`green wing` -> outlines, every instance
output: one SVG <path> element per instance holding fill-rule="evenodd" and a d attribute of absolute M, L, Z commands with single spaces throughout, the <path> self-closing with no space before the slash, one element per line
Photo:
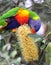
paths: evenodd
<path fill-rule="evenodd" d="M 16 8 L 13 8 L 7 12 L 3 14 L 0 18 L 3 19 L 5 19 L 9 17 L 13 16 L 17 13 L 20 8 L 18 7 L 14 7 Z"/>

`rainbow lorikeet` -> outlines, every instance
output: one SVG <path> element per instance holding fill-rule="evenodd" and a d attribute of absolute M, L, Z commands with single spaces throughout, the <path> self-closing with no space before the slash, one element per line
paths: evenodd
<path fill-rule="evenodd" d="M 40 28 L 41 26 L 41 21 L 39 16 L 34 12 L 30 10 L 23 8 L 16 7 L 12 9 L 7 12 L 0 17 L 2 19 L 6 19 L 4 20 L 8 23 L 6 27 L 5 25 L 5 29 L 7 30 L 11 30 L 15 28 L 17 28 L 21 25 L 28 24 L 29 25 L 32 32 L 33 33 L 37 32 Z"/>

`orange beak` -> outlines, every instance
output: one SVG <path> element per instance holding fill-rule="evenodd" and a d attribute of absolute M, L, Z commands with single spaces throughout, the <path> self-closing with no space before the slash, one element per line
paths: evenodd
<path fill-rule="evenodd" d="M 35 34 L 36 30 L 35 32 L 35 29 L 31 29 L 33 28 L 30 29 L 32 34 Z"/>

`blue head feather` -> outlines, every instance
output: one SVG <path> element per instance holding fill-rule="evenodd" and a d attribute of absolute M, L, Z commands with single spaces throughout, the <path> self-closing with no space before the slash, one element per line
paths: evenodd
<path fill-rule="evenodd" d="M 41 20 L 40 19 L 36 20 L 34 20 L 30 18 L 28 22 L 29 26 L 34 29 L 35 29 L 36 32 L 40 29 L 41 25 Z"/>

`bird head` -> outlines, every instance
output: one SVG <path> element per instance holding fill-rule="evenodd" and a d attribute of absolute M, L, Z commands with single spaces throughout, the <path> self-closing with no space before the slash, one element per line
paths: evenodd
<path fill-rule="evenodd" d="M 31 29 L 32 34 L 36 33 L 40 28 L 41 26 L 41 20 L 40 19 L 36 20 L 30 18 L 28 22 L 29 25 Z"/>

